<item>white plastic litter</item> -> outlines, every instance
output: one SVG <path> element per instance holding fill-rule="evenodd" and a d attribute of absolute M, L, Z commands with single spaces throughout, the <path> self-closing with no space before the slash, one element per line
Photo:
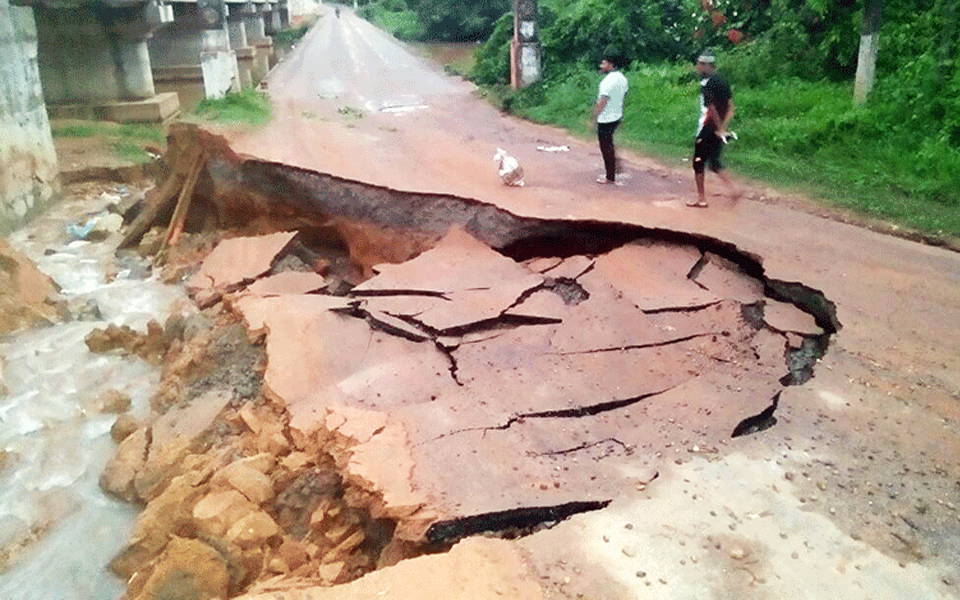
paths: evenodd
<path fill-rule="evenodd" d="M 498 162 L 499 166 L 499 175 L 501 179 L 506 185 L 524 187 L 524 172 L 517 159 L 509 154 L 502 148 L 498 148 L 493 160 Z"/>
<path fill-rule="evenodd" d="M 537 146 L 537 151 L 548 152 L 569 152 L 570 150 L 569 146 L 565 145 L 558 146 Z"/>

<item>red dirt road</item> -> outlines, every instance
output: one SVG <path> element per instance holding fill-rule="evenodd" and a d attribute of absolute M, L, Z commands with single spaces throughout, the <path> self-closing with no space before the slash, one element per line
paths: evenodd
<path fill-rule="evenodd" d="M 693 197 L 693 179 L 638 156 L 625 155 L 625 187 L 596 186 L 600 160 L 596 147 L 555 130 L 504 116 L 475 96 L 470 85 L 440 75 L 347 11 L 339 20 L 328 14 L 268 79 L 277 117 L 263 130 L 230 135 L 235 149 L 248 155 L 394 189 L 446 193 L 491 203 L 516 214 L 551 219 L 598 220 L 707 235 L 762 258 L 767 277 L 814 287 L 836 303 L 840 330 L 810 383 L 784 391 L 777 426 L 761 435 L 728 441 L 714 455 L 702 456 L 693 436 L 663 449 L 659 480 L 640 490 L 628 490 L 605 511 L 576 517 L 551 530 L 520 540 L 532 572 L 549 596 L 614 598 L 841 597 L 845 598 L 956 597 L 960 557 L 960 254 L 887 236 L 771 203 L 714 197 L 709 210 L 686 208 L 685 201 Z M 501 185 L 492 158 L 498 146 L 518 157 L 526 172 L 526 188 Z M 669 420 L 669 406 L 653 407 L 645 415 Z M 542 152 L 536 147 L 567 145 L 570 152 Z"/>

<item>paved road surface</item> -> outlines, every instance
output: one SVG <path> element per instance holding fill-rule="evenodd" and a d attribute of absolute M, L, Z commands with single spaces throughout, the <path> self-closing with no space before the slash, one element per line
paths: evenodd
<path fill-rule="evenodd" d="M 753 198 L 734 203 L 715 197 L 709 210 L 688 209 L 683 203 L 694 194 L 691 176 L 628 154 L 626 187 L 599 187 L 593 182 L 601 167 L 593 142 L 574 139 L 560 131 L 504 116 L 476 97 L 471 85 L 445 76 L 345 10 L 339 21 L 329 12 L 268 79 L 278 116 L 265 130 L 230 135 L 235 149 L 254 156 L 394 189 L 442 192 L 489 202 L 518 214 L 549 218 L 617 221 L 712 236 L 762 257 L 768 277 L 813 286 L 834 301 L 843 327 L 809 384 L 786 391 L 778 413 L 781 422 L 765 434 L 731 441 L 716 456 L 696 457 L 680 444 L 665 450 L 660 482 L 639 495 L 627 489 L 609 510 L 578 517 L 520 542 L 547 591 L 560 597 L 713 598 L 742 597 L 955 598 L 960 560 L 960 304 L 960 254 L 885 236 L 792 208 L 784 195 L 753 185 Z M 517 155 L 527 171 L 527 187 L 520 189 L 500 185 L 491 157 L 499 145 Z M 705 497 L 724 509 L 707 513 L 696 506 Z M 546 153 L 536 147 L 569 144 L 569 153 Z M 933 551 L 920 557 L 912 540 Z M 701 550 L 704 532 L 713 532 Z"/>

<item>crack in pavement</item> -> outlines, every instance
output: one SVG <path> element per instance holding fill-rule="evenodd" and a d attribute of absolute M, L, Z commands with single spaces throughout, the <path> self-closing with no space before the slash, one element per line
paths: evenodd
<path fill-rule="evenodd" d="M 642 314 L 650 315 L 668 313 L 684 313 L 695 312 L 709 308 L 723 303 L 726 299 L 720 299 L 700 304 L 696 304 L 685 306 L 668 307 L 648 309 L 641 309 Z"/>
<path fill-rule="evenodd" d="M 586 350 L 572 351 L 552 354 L 556 356 L 569 356 L 593 354 L 652 348 L 663 347 L 684 342 L 703 337 L 707 337 L 720 335 L 723 336 L 726 332 L 705 332 L 703 333 L 693 334 L 659 342 L 652 342 L 644 344 L 638 344 L 606 348 L 601 348 Z"/>
<path fill-rule="evenodd" d="M 770 406 L 758 414 L 744 419 L 736 426 L 731 435 L 732 438 L 753 434 L 768 429 L 778 422 L 774 414 L 777 408 L 782 391 L 781 389 L 772 397 Z"/>
<path fill-rule="evenodd" d="M 528 452 L 527 455 L 531 457 L 554 456 L 570 454 L 576 452 L 598 446 L 605 443 L 618 444 L 623 448 L 627 455 L 631 455 L 634 452 L 632 447 L 613 437 L 609 437 L 595 442 L 585 442 L 579 445 L 567 449 L 543 452 L 538 453 Z"/>
<path fill-rule="evenodd" d="M 437 522 L 430 525 L 425 535 L 428 541 L 435 544 L 451 544 L 466 537 L 483 533 L 498 533 L 506 537 L 515 537 L 532 532 L 535 528 L 552 526 L 576 514 L 603 509 L 607 507 L 612 500 L 578 501 L 549 506 L 523 507 L 486 513 Z"/>
<path fill-rule="evenodd" d="M 666 393 L 680 386 L 683 382 L 660 390 L 625 399 L 602 402 L 597 404 L 566 409 L 560 409 L 516 414 L 509 417 L 506 422 L 500 425 L 466 428 L 449 432 L 414 445 L 419 446 L 455 435 L 477 431 L 484 431 L 484 436 L 487 431 L 496 430 L 501 431 L 506 430 L 516 423 L 521 423 L 526 419 L 553 418 L 577 418 L 591 416 L 629 406 L 637 403 Z"/>

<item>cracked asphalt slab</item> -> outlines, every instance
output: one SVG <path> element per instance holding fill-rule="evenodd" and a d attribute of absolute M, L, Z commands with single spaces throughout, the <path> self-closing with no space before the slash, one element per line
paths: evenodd
<path fill-rule="evenodd" d="M 371 111 L 360 117 L 339 111 L 344 106 L 363 106 L 361 95 L 311 96 L 296 93 L 299 71 L 277 69 L 270 83 L 278 110 L 276 122 L 263 131 L 225 134 L 234 149 L 252 159 L 380 188 L 377 194 L 434 193 L 491 205 L 525 220 L 638 226 L 654 234 L 646 244 L 622 242 L 604 252 L 547 252 L 508 264 L 488 240 L 471 240 L 484 227 L 475 220 L 407 263 L 383 268 L 346 298 L 248 295 L 235 302 L 252 329 L 269 328 L 266 386 L 287 404 L 293 426 L 308 430 L 340 405 L 378 412 L 403 426 L 406 438 L 397 453 L 411 456 L 410 484 L 439 514 L 440 538 L 450 542 L 498 523 L 527 534 L 538 524 L 556 525 L 518 540 L 529 573 L 547 597 L 800 598 L 838 592 L 845 598 L 956 598 L 960 557 L 960 326 L 960 259 L 955 253 L 877 234 L 770 203 L 717 201 L 707 212 L 682 207 L 693 189 L 691 177 L 627 154 L 628 185 L 614 190 L 590 185 L 599 161 L 593 146 L 551 129 L 507 118 L 471 96 L 469 86 L 453 80 L 449 91 L 425 90 L 420 101 L 429 107 L 405 114 Z M 785 349 L 831 333 L 826 355 L 809 357 L 813 379 L 784 388 Z M 728 244 L 762 264 L 762 277 L 744 273 L 710 250 L 672 241 L 676 234 Z M 500 186 L 488 151 L 500 144 L 519 157 L 529 176 L 523 190 Z M 836 304 L 833 319 L 770 295 L 798 283 Z M 754 434 L 731 438 L 738 424 L 773 407 L 776 420 Z M 308 38 L 287 64 L 317 64 L 325 59 Z M 546 141 L 570 145 L 570 153 L 537 153 L 534 147 Z M 560 523 L 556 507 L 579 507 Z M 761 326 L 748 309 L 763 305 Z M 548 282 L 565 282 L 560 295 Z"/>

